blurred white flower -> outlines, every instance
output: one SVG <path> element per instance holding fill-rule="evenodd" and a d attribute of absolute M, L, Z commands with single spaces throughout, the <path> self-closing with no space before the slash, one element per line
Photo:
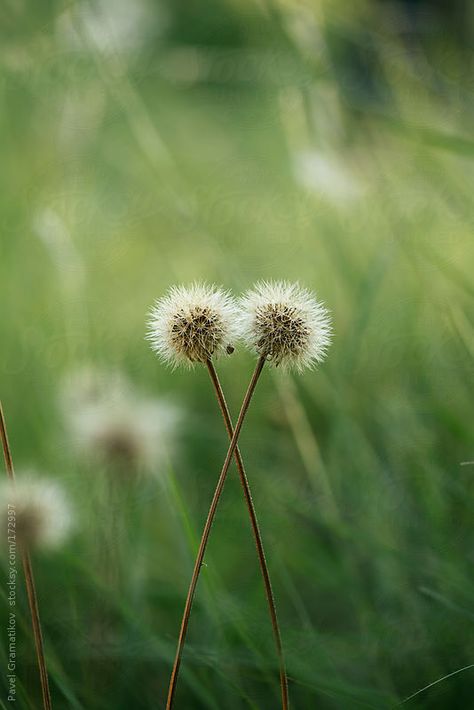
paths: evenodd
<path fill-rule="evenodd" d="M 10 536 L 14 530 L 16 542 L 33 547 L 50 548 L 58 547 L 64 542 L 71 530 L 73 522 L 73 517 L 67 497 L 59 484 L 51 480 L 35 477 L 28 473 L 24 474 L 20 473 L 17 477 L 14 485 L 9 481 L 5 481 L 0 484 L 0 512 L 2 531 L 9 530 Z M 14 521 L 14 526 L 11 521 L 7 529 L 7 518 Z"/>
<path fill-rule="evenodd" d="M 162 31 L 167 24 L 166 16 L 164 9 L 144 0 L 135 0 L 131 2 L 124 0 L 99 0 L 95 3 L 81 2 L 74 4 L 66 9 L 59 18 L 57 25 L 57 29 L 60 41 L 74 49 L 87 49 L 90 45 L 106 55 L 127 54 L 139 49 L 147 41 L 151 28 L 155 32 Z"/>
<path fill-rule="evenodd" d="M 331 339 L 331 322 L 328 312 L 322 303 L 318 302 L 312 293 L 296 284 L 284 282 L 260 282 L 244 295 L 241 300 L 241 308 L 240 323 L 242 335 L 248 346 L 258 354 L 285 368 L 293 368 L 300 371 L 307 367 L 311 367 L 324 359 Z"/>
<path fill-rule="evenodd" d="M 130 473 L 140 471 L 155 472 L 167 457 L 172 446 L 176 427 L 182 415 L 178 406 L 170 401 L 144 398 L 139 396 L 122 373 L 112 371 L 105 373 L 90 368 L 86 368 L 71 375 L 65 380 L 61 395 L 61 407 L 72 438 L 79 452 L 95 457 L 115 468 L 126 469 Z"/>
<path fill-rule="evenodd" d="M 196 283 L 188 287 L 180 286 L 172 287 L 165 296 L 155 302 L 149 317 L 147 336 L 153 350 L 163 361 L 175 367 L 181 364 L 191 366 L 197 362 L 205 363 L 209 359 L 233 350 L 233 344 L 238 335 L 237 319 L 238 311 L 234 300 L 228 292 L 211 285 Z"/>
<path fill-rule="evenodd" d="M 310 150 L 295 153 L 293 161 L 295 179 L 301 186 L 330 200 L 338 203 L 355 200 L 363 194 L 363 187 L 352 172 L 344 165 L 340 159 L 327 153 Z"/>

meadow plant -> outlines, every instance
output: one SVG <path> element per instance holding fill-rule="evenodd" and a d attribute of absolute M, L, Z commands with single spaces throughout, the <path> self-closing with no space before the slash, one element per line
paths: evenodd
<path fill-rule="evenodd" d="M 7 528 L 8 505 L 13 506 L 15 511 L 15 522 L 16 542 L 22 546 L 31 549 L 35 548 L 47 550 L 59 547 L 67 538 L 72 528 L 73 520 L 72 511 L 68 500 L 62 488 L 54 481 L 34 476 L 29 472 L 18 475 L 14 483 L 7 480 L 0 485 L 0 518 L 3 529 Z"/>
<path fill-rule="evenodd" d="M 229 355 L 234 351 L 233 343 L 239 335 L 237 304 L 227 291 L 208 285 L 196 283 L 188 288 L 181 286 L 171 288 L 167 295 L 157 301 L 152 309 L 148 325 L 148 335 L 152 348 L 163 361 L 175 368 L 180 365 L 191 367 L 197 362 L 206 365 L 213 385 L 229 438 L 233 437 L 233 428 L 228 406 L 212 359 L 225 353 Z M 279 657 L 283 708 L 288 708 L 287 681 L 278 622 L 272 588 L 261 535 L 249 485 L 240 451 L 236 447 L 235 458 L 255 541 Z M 166 708 L 172 708 L 192 605 L 208 539 L 228 471 L 219 478 L 211 503 L 201 539 L 187 596 L 170 683 Z"/>
<path fill-rule="evenodd" d="M 237 323 L 238 311 L 236 303 L 228 292 L 205 284 L 195 283 L 188 287 L 180 286 L 171 288 L 166 296 L 156 301 L 151 311 L 148 326 L 148 338 L 155 353 L 166 363 L 175 368 L 181 365 L 191 367 L 196 363 L 204 364 L 226 352 L 230 355 L 233 351 L 233 341 L 238 338 L 239 332 Z"/>
<path fill-rule="evenodd" d="M 163 466 L 173 446 L 176 428 L 183 415 L 177 404 L 167 399 L 143 397 L 121 371 L 112 370 L 106 371 L 88 366 L 71 372 L 64 378 L 60 394 L 60 407 L 69 436 L 79 455 L 105 467 L 114 477 L 118 475 L 132 479 L 141 473 L 153 474 Z"/>
<path fill-rule="evenodd" d="M 43 637 L 33 570 L 27 539 L 24 535 L 20 549 L 26 589 L 32 622 L 32 627 L 41 686 L 43 705 L 44 710 L 52 710 L 52 704 L 44 648 Z M 17 495 L 15 475 L 12 456 L 7 431 L 5 418 L 1 401 L 0 403 L 0 435 L 8 481 L 12 494 Z M 13 528 L 13 539 L 15 536 L 15 528 Z M 10 531 L 10 527 L 6 528 Z"/>
<path fill-rule="evenodd" d="M 331 326 L 328 311 L 311 293 L 297 284 L 285 282 L 260 282 L 240 299 L 240 332 L 247 346 L 259 356 L 286 370 L 294 369 L 299 372 L 312 367 L 324 359 L 331 337 Z"/>
<path fill-rule="evenodd" d="M 167 295 L 156 302 L 149 319 L 148 336 L 154 351 L 166 362 L 175 367 L 179 364 L 190 366 L 197 362 L 207 365 L 224 420 L 230 443 L 209 510 L 199 547 L 187 596 L 168 693 L 167 708 L 172 708 L 192 605 L 210 531 L 232 458 L 235 457 L 253 530 L 270 613 L 279 663 L 282 706 L 284 710 L 289 707 L 288 685 L 276 608 L 261 536 L 248 482 L 238 444 L 238 438 L 252 397 L 265 363 L 269 360 L 274 366 L 301 371 L 323 360 L 331 338 L 330 318 L 326 309 L 312 294 L 298 285 L 285 282 L 261 282 L 248 292 L 236 304 L 226 291 L 195 283 L 191 288 L 173 287 Z M 241 337 L 259 357 L 243 402 L 236 425 L 233 429 L 226 401 L 212 359 L 225 352 L 231 354 L 234 350 L 234 340 Z"/>

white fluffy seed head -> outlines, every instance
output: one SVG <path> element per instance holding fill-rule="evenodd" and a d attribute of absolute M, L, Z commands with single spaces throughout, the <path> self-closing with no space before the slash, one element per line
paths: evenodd
<path fill-rule="evenodd" d="M 69 435 L 79 454 L 99 464 L 104 464 L 107 473 L 133 479 L 139 475 L 161 473 L 174 445 L 179 422 L 183 419 L 183 413 L 177 403 L 167 398 L 151 399 L 142 396 L 124 374 L 117 371 L 100 370 L 88 367 L 70 373 L 65 377 L 59 402 Z"/>
<path fill-rule="evenodd" d="M 72 527 L 73 519 L 70 507 L 62 488 L 54 481 L 36 478 L 27 473 L 17 477 L 15 485 L 8 481 L 3 482 L 0 486 L 0 515 L 3 529 L 7 530 L 7 519 L 9 523 L 8 530 L 14 534 L 15 541 L 32 547 L 53 548 L 64 542 Z"/>
<path fill-rule="evenodd" d="M 217 357 L 226 351 L 230 354 L 233 350 L 233 345 L 238 333 L 238 311 L 234 300 L 228 292 L 211 285 L 196 283 L 188 287 L 182 286 L 172 287 L 165 296 L 157 300 L 151 311 L 148 323 L 147 337 L 153 350 L 161 359 L 175 367 L 179 365 L 191 366 L 197 362 L 204 363 L 209 359 Z"/>
<path fill-rule="evenodd" d="M 324 359 L 331 337 L 331 323 L 328 311 L 315 297 L 312 293 L 295 283 L 281 282 L 260 282 L 242 297 L 240 320 L 241 332 L 246 344 L 260 356 L 264 356 L 275 365 L 287 369 L 293 368 L 300 372 L 307 367 L 312 367 Z"/>

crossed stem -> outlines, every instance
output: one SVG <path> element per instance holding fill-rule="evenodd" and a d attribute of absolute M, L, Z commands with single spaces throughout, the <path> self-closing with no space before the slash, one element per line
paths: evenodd
<path fill-rule="evenodd" d="M 230 441 L 229 447 L 211 503 L 201 539 L 187 596 L 169 688 L 166 709 L 171 710 L 174 698 L 193 600 L 211 528 L 233 455 L 236 462 L 251 523 L 264 584 L 278 657 L 282 704 L 283 710 L 289 710 L 288 686 L 281 638 L 273 593 L 261 535 L 249 485 L 242 459 L 237 443 L 247 411 L 265 362 L 265 357 L 260 357 L 244 398 L 235 429 L 233 427 L 224 394 L 215 369 L 209 358 L 206 363 L 215 391 Z"/>

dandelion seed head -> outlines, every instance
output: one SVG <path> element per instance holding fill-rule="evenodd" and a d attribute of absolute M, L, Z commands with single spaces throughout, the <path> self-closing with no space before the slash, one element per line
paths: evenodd
<path fill-rule="evenodd" d="M 157 301 L 152 309 L 148 322 L 147 337 L 155 353 L 164 361 L 174 366 L 182 365 L 191 366 L 197 362 L 204 363 L 209 359 L 217 357 L 226 352 L 230 354 L 233 349 L 233 343 L 238 334 L 237 319 L 238 312 L 235 302 L 228 292 L 210 285 L 196 283 L 189 287 L 179 286 L 171 288 L 165 296 Z"/>
<path fill-rule="evenodd" d="M 259 282 L 256 286 L 245 294 L 241 300 L 240 326 L 242 335 L 247 345 L 259 355 L 265 357 L 276 366 L 280 366 L 285 369 L 293 368 L 300 372 L 307 367 L 311 367 L 324 359 L 331 339 L 331 323 L 328 311 L 315 297 L 312 293 L 295 283 L 281 282 Z"/>
<path fill-rule="evenodd" d="M 3 528 L 7 529 L 6 519 L 14 511 L 15 530 L 16 541 L 20 544 L 41 548 L 54 548 L 60 546 L 70 533 L 73 523 L 73 517 L 68 500 L 61 486 L 52 480 L 34 478 L 30 473 L 18 475 L 14 486 L 10 481 L 3 482 L 0 487 L 0 516 Z M 14 530 L 10 525 L 9 530 Z"/>
<path fill-rule="evenodd" d="M 107 472 L 132 478 L 142 473 L 152 474 L 161 471 L 173 448 L 175 435 L 183 414 L 177 403 L 167 398 L 148 398 L 139 393 L 124 374 L 114 370 L 104 371 L 88 367 L 69 374 L 64 380 L 59 400 L 68 432 L 79 454 L 100 465 L 105 465 Z"/>

